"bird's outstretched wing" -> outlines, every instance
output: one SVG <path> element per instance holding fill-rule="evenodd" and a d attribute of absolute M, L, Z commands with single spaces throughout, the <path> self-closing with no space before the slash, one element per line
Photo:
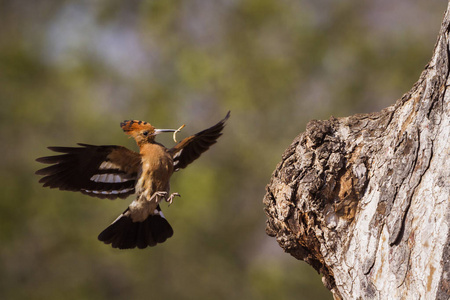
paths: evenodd
<path fill-rule="evenodd" d="M 77 144 L 82 147 L 48 147 L 50 150 L 65 154 L 38 158 L 36 161 L 47 164 L 52 164 L 51 166 L 37 170 L 35 174 L 44 176 L 39 181 L 44 187 L 57 188 L 61 190 L 76 191 L 95 197 L 113 199 L 120 198 L 124 198 L 135 192 L 135 186 L 138 174 L 141 167 L 141 158 L 140 154 L 120 146 L 99 146 L 84 144 Z"/>
<path fill-rule="evenodd" d="M 179 143 L 169 150 L 170 153 L 172 153 L 174 160 L 174 167 L 175 171 L 184 168 L 199 157 L 201 154 L 209 149 L 211 145 L 213 145 L 222 134 L 221 130 L 222 131 L 230 115 L 230 112 L 228 112 L 225 118 L 219 122 L 215 125 L 196 134 L 188 137 L 179 142 Z"/>

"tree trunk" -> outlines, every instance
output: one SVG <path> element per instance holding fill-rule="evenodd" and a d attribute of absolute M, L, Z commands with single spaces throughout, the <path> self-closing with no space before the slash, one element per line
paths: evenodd
<path fill-rule="evenodd" d="M 450 121 L 449 58 L 450 43 L 449 38 L 450 12 L 447 8 L 433 56 L 415 85 L 396 104 L 376 113 L 356 115 L 343 118 L 309 122 L 305 132 L 296 137 L 292 144 L 284 153 L 270 180 L 264 200 L 265 210 L 268 218 L 266 231 L 270 236 L 274 236 L 283 249 L 296 258 L 307 262 L 323 275 L 323 281 L 337 299 L 450 299 L 450 168 L 449 143 Z"/>

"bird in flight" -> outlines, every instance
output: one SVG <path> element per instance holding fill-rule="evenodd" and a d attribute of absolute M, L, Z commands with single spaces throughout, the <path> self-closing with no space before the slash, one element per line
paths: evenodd
<path fill-rule="evenodd" d="M 173 173 L 186 167 L 212 146 L 222 134 L 225 123 L 230 115 L 229 111 L 225 118 L 213 126 L 184 139 L 169 149 L 154 140 L 157 134 L 164 132 L 178 132 L 173 129 L 157 129 L 147 122 L 132 120 L 128 120 L 121 123 L 121 127 L 126 134 L 134 138 L 140 150 L 138 153 L 121 146 L 109 145 L 99 146 L 79 143 L 79 147 L 47 147 L 51 150 L 63 154 L 38 158 L 38 162 L 52 165 L 36 171 L 37 175 L 45 176 L 38 181 L 46 187 L 70 191 L 77 191 L 90 196 L 109 199 L 124 198 L 136 193 L 136 198 L 120 216 L 98 235 L 98 239 L 119 249 L 144 248 L 162 243 L 173 235 L 173 230 L 161 211 L 159 204 L 162 200 L 172 203 L 174 197 L 180 195 L 176 193 L 170 194 L 170 178 Z"/>

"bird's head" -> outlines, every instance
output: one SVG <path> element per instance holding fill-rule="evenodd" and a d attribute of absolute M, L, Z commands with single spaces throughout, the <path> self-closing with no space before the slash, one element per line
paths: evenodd
<path fill-rule="evenodd" d="M 154 142 L 156 135 L 162 132 L 174 132 L 177 130 L 171 129 L 157 129 L 147 122 L 143 121 L 133 120 L 128 120 L 121 122 L 121 127 L 126 134 L 134 138 L 139 147 L 145 144 Z"/>

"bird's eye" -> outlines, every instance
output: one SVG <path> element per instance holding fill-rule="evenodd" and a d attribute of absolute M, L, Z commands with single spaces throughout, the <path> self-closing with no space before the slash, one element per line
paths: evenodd
<path fill-rule="evenodd" d="M 148 136 L 149 132 L 148 131 L 144 131 L 143 134 L 144 136 Z"/>

